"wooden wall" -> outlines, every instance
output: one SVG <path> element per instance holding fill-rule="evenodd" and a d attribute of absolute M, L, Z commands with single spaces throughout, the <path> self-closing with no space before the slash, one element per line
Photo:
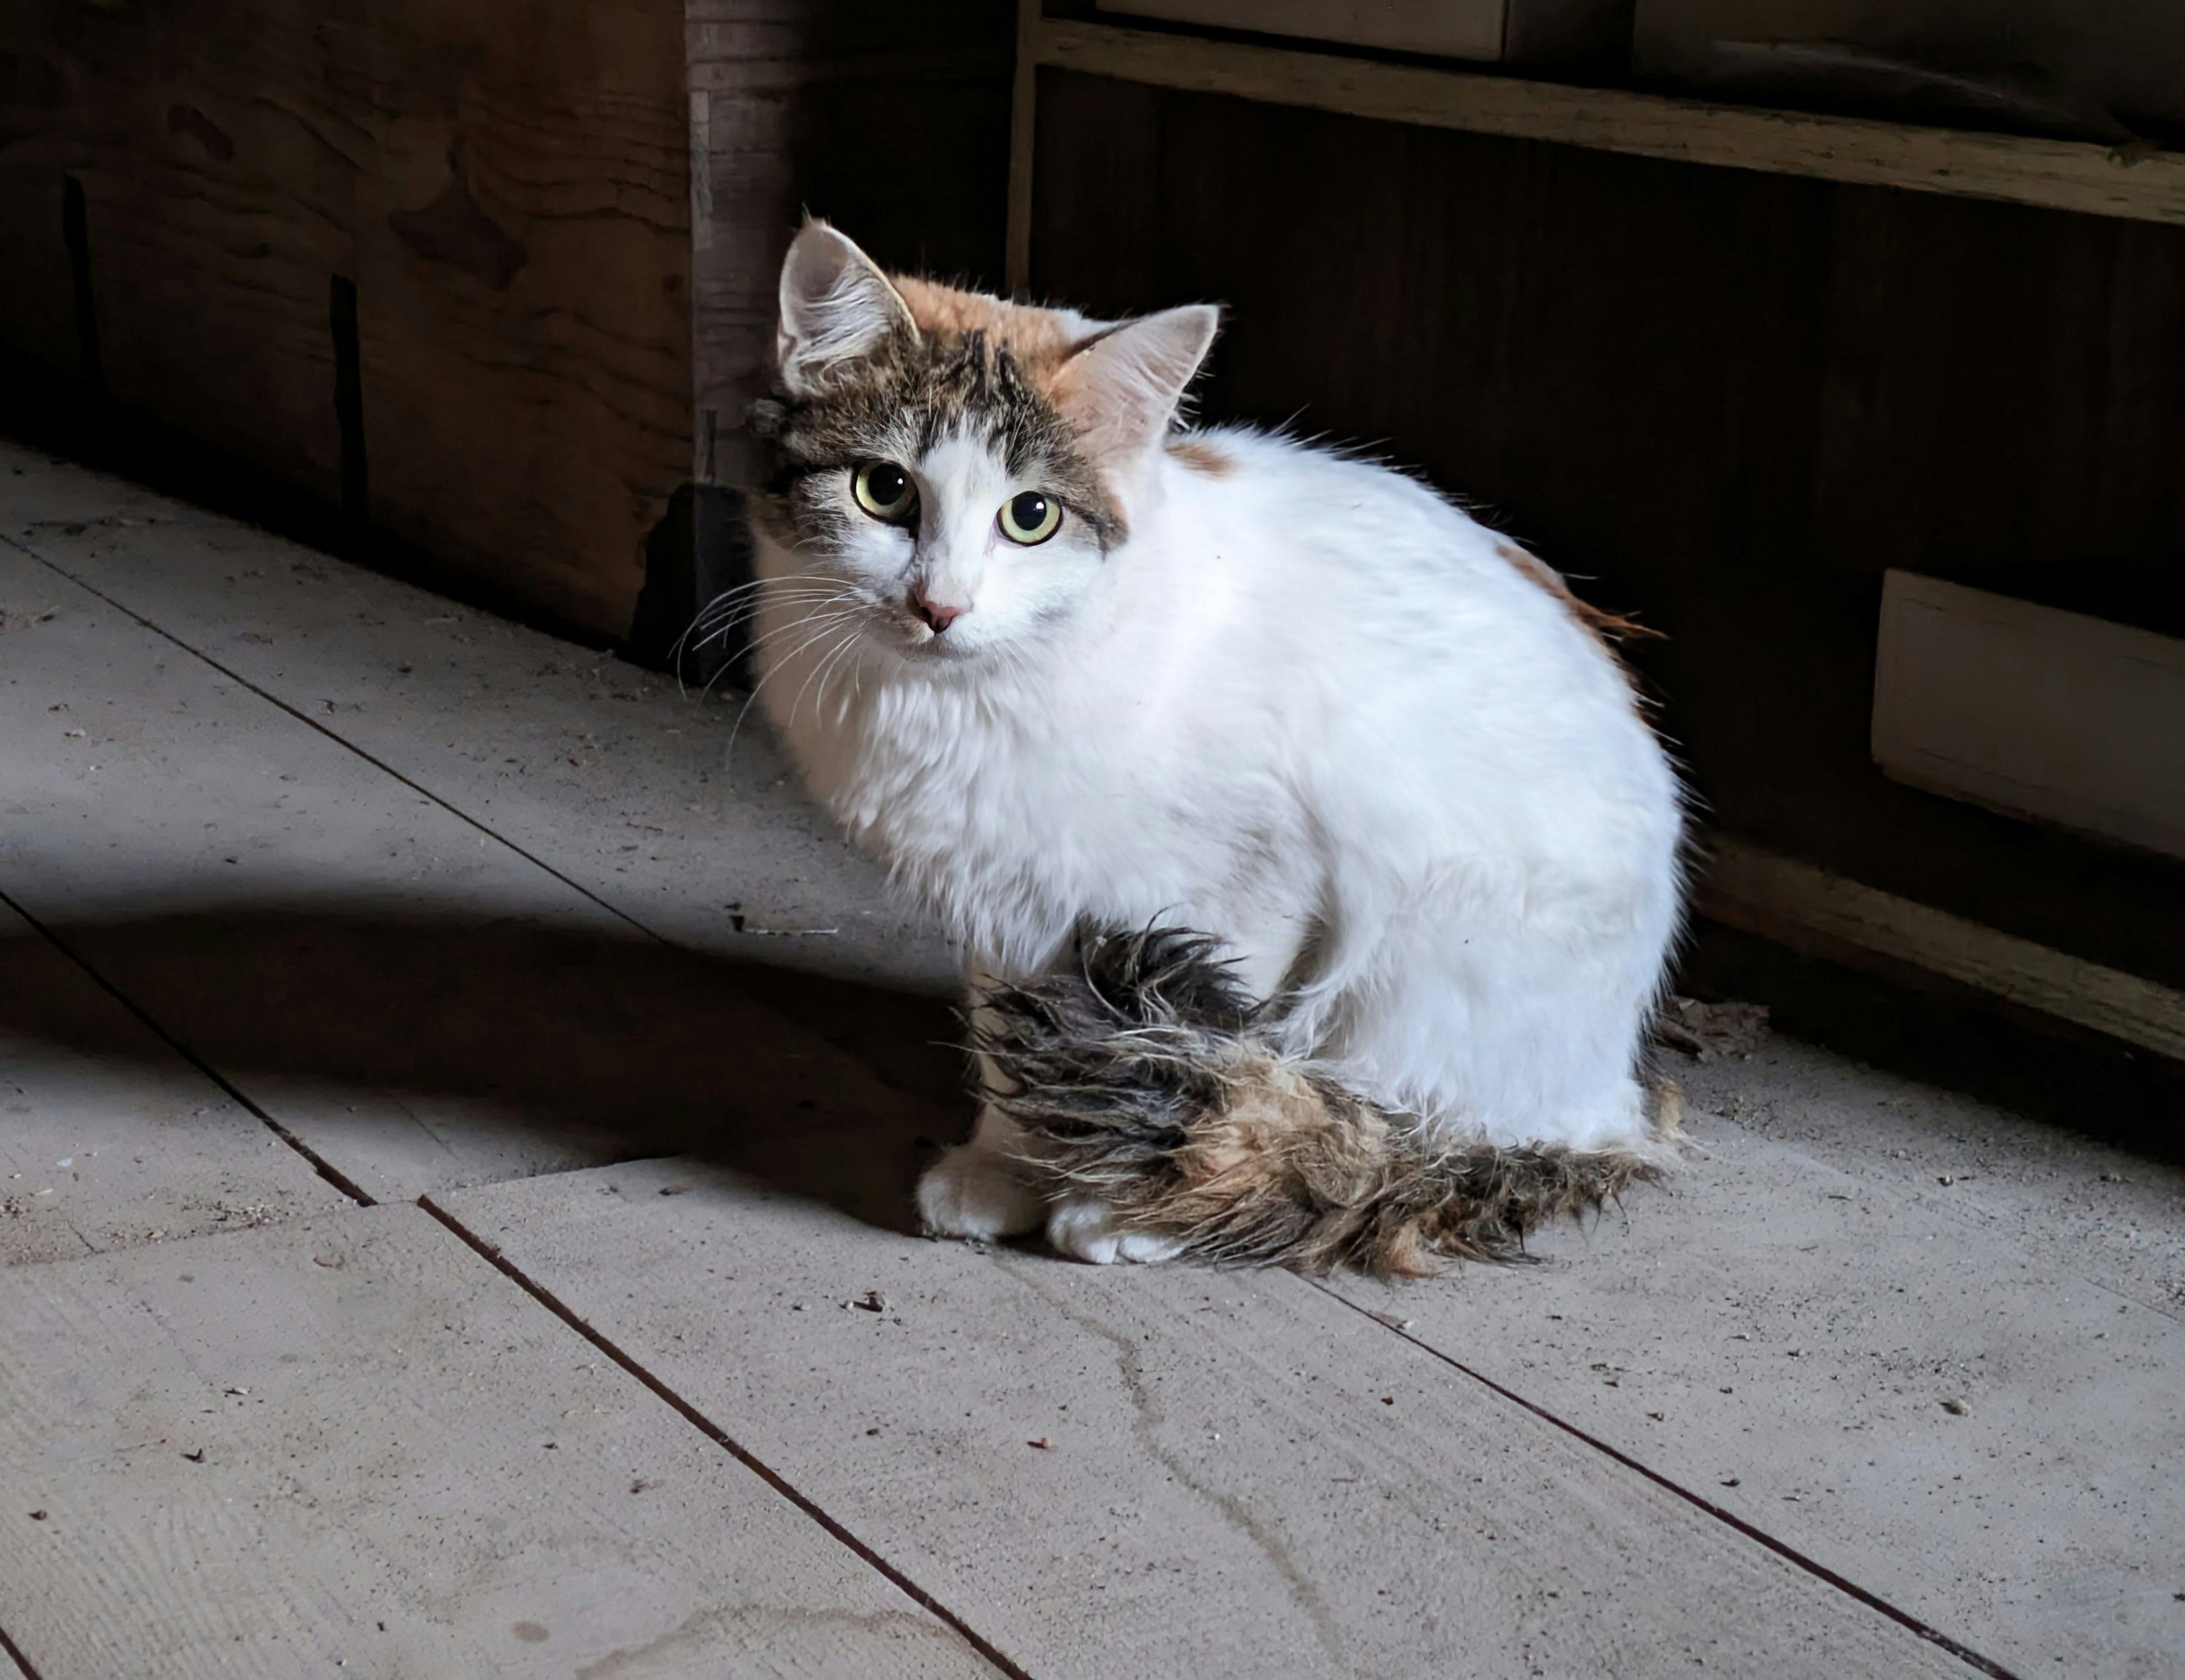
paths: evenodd
<path fill-rule="evenodd" d="M 804 213 L 831 219 L 886 266 L 967 277 L 986 287 L 1000 284 L 1016 8 L 1003 0 L 690 0 L 690 55 L 696 197 L 696 402 L 700 437 L 698 482 L 731 487 L 744 483 L 752 461 L 743 415 L 770 377 L 778 268 Z"/>
<path fill-rule="evenodd" d="M 612 633 L 623 628 L 640 583 L 643 536 L 689 468 L 689 194 L 680 6 L 558 0 L 359 0 L 332 8 L 288 0 L 17 0 L 0 21 L 0 343 L 71 371 L 80 365 L 73 284 L 88 283 L 106 393 L 327 502 L 339 503 L 563 621 Z M 84 250 L 73 273 L 63 229 L 69 181 L 83 194 Z M 336 398 L 353 296 L 355 386 L 345 428 Z"/>
<path fill-rule="evenodd" d="M 1442 132 L 1042 71 L 1038 91 L 1031 290 L 1104 312 L 1207 298 L 1232 309 L 1204 392 L 1204 411 L 1376 443 L 1533 544 L 1602 605 L 1637 612 L 1670 639 L 1635 649 L 1711 823 L 1904 896 L 2176 985 L 2185 981 L 2185 869 L 1899 788 L 1870 765 L 1867 737 L 1881 571 L 1900 566 L 2181 633 L 2185 614 L 2185 230 Z"/>
<path fill-rule="evenodd" d="M 690 487 L 735 487 L 750 469 L 741 421 L 771 358 L 775 271 L 803 210 L 835 216 L 887 263 L 999 280 L 1015 12 L 1008 0 L 18 0 L 0 13 L 0 354 L 102 384 L 115 417 L 147 416 L 360 522 L 507 606 L 662 657 L 706 593 L 737 521 L 727 489 L 692 527 Z"/>

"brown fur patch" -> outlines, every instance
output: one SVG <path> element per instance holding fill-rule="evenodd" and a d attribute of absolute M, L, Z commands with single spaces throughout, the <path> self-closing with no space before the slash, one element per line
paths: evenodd
<path fill-rule="evenodd" d="M 918 277 L 889 276 L 921 332 L 952 341 L 980 332 L 996 348 L 1006 346 L 1032 383 L 1043 388 L 1051 375 L 1077 346 L 1065 317 L 1057 312 L 1013 304 L 986 295 L 965 292 Z"/>
<path fill-rule="evenodd" d="M 1188 468 L 1212 477 L 1226 477 L 1236 469 L 1233 459 L 1204 440 L 1188 436 L 1171 438 L 1165 446 L 1170 455 Z"/>
<path fill-rule="evenodd" d="M 1662 639 L 1662 633 L 1628 617 L 1608 612 L 1584 600 L 1571 589 L 1566 579 L 1555 569 L 1523 549 L 1509 543 L 1498 543 L 1496 550 L 1504 559 L 1558 601 L 1576 622 L 1613 654 L 1613 642 L 1626 639 Z"/>

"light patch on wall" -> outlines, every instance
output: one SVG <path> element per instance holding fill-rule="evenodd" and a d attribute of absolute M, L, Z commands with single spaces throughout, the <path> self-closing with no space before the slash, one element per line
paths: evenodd
<path fill-rule="evenodd" d="M 1886 573 L 1877 658 L 1870 750 L 1886 774 L 1919 788 L 2185 858 L 2185 641 L 1908 572 Z"/>

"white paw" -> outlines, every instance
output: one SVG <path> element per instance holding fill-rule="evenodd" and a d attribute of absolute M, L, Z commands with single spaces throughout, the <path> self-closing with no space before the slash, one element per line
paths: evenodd
<path fill-rule="evenodd" d="M 1029 1231 L 1040 1225 L 1045 1202 L 1016 1164 L 993 1151 L 972 1145 L 952 1148 L 921 1177 L 916 1196 L 923 1228 L 930 1234 L 990 1242 Z"/>
<path fill-rule="evenodd" d="M 1046 1231 L 1048 1242 L 1057 1252 L 1097 1265 L 1122 1263 L 1153 1264 L 1171 1259 L 1182 1252 L 1183 1243 L 1175 1239 L 1121 1228 L 1115 1214 L 1104 1204 L 1090 1197 L 1068 1197 L 1055 1203 L 1048 1212 Z"/>

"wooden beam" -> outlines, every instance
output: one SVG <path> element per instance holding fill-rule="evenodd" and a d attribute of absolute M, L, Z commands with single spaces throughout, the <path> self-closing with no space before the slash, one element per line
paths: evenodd
<path fill-rule="evenodd" d="M 1388 121 L 1568 144 L 1670 160 L 1988 199 L 2132 220 L 2185 225 L 2185 153 L 2130 157 L 2095 144 L 1727 105 L 1619 89 L 1587 87 L 1070 21 L 1033 20 L 1029 31 L 1030 64 L 1185 91 L 1219 93 Z M 1021 102 L 1020 120 L 1029 124 L 1029 101 Z"/>
<path fill-rule="evenodd" d="M 1021 294 L 1029 284 L 1031 220 L 1033 198 L 1037 58 L 1036 46 L 1042 26 L 1042 0 L 1019 0 L 1018 42 L 1013 96 L 1005 252 L 1005 282 L 1011 295 Z"/>
<path fill-rule="evenodd" d="M 1843 878 L 1724 835 L 1710 839 L 1712 858 L 1694 903 L 1698 914 L 1795 946 L 1819 940 L 1911 964 L 2023 1007 L 2175 1059 L 2185 1060 L 2185 994 L 2148 980 L 2072 956 Z"/>

